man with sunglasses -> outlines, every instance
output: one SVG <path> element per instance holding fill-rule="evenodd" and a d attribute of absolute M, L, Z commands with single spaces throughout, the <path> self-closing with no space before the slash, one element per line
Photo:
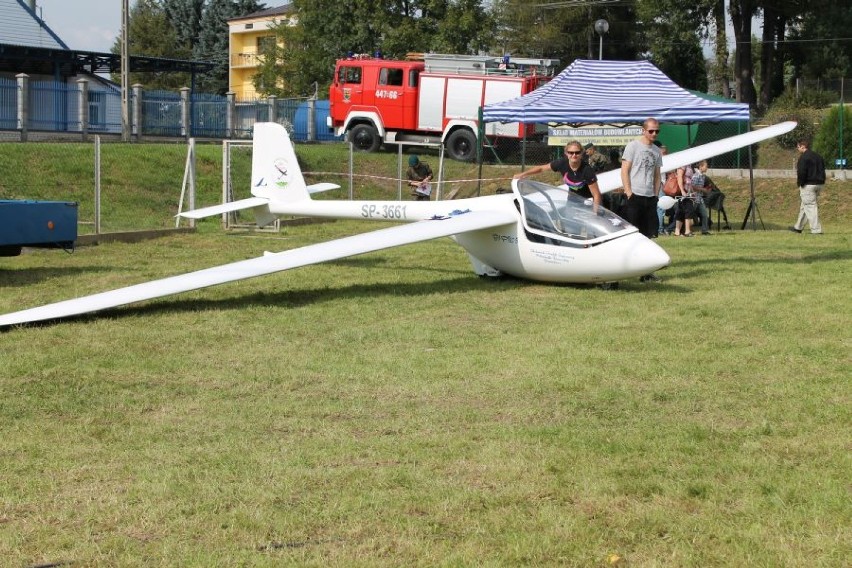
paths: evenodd
<path fill-rule="evenodd" d="M 572 191 L 583 197 L 592 199 L 596 212 L 602 201 L 594 169 L 583 160 L 584 150 L 579 141 L 572 141 L 565 146 L 564 156 L 545 164 L 539 165 L 514 175 L 513 179 L 520 179 L 550 170 L 560 173 L 564 184 Z"/>
<path fill-rule="evenodd" d="M 625 148 L 622 156 L 621 175 L 626 201 L 624 208 L 624 218 L 638 228 L 639 232 L 651 239 L 656 234 L 658 227 L 657 206 L 658 190 L 661 180 L 662 155 L 659 148 L 655 143 L 659 132 L 659 122 L 653 118 L 648 118 L 643 123 L 642 136 L 630 142 Z M 639 278 L 644 282 L 660 282 L 660 278 L 653 273 Z"/>

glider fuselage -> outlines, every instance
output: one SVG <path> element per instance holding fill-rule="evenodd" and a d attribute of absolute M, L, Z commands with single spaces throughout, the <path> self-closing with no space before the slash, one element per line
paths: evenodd
<path fill-rule="evenodd" d="M 469 253 L 475 271 L 481 275 L 497 276 L 501 273 L 535 281 L 574 283 L 607 282 L 647 274 L 668 265 L 670 259 L 662 248 L 642 235 L 624 220 L 605 209 L 594 210 L 590 201 L 578 197 L 565 189 L 529 180 L 514 181 L 511 193 L 441 202 L 357 201 L 312 200 L 294 203 L 270 203 L 270 212 L 275 215 L 300 215 L 341 219 L 399 222 L 437 221 L 474 212 L 499 211 L 506 215 L 507 222 L 501 225 L 456 234 L 451 237 Z"/>

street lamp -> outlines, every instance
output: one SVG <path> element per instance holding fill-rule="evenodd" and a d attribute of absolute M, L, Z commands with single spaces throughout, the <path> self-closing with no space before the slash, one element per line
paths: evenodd
<path fill-rule="evenodd" d="M 609 24 L 607 20 L 603 19 L 598 19 L 594 24 L 594 28 L 596 32 L 600 37 L 599 44 L 599 60 L 602 60 L 602 51 L 603 35 L 607 33 L 609 28 Z"/>

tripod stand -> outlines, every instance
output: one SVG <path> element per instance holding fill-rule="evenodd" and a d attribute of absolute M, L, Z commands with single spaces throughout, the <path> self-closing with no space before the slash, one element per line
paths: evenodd
<path fill-rule="evenodd" d="M 742 223 L 741 230 L 745 230 L 750 217 L 751 219 L 752 230 L 756 230 L 756 221 L 760 220 L 761 229 L 765 230 L 765 227 L 759 212 L 754 187 L 754 179 L 752 157 L 752 147 L 748 146 L 749 169 L 750 179 L 750 201 Z"/>

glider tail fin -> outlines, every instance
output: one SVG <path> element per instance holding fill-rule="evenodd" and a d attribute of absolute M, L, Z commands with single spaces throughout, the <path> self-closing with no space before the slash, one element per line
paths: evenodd
<path fill-rule="evenodd" d="M 309 192 L 304 179 L 291 141 L 285 128 L 278 123 L 255 123 L 253 138 L 253 149 L 251 186 L 251 192 L 254 196 L 288 202 L 300 201 L 309 198 Z"/>

